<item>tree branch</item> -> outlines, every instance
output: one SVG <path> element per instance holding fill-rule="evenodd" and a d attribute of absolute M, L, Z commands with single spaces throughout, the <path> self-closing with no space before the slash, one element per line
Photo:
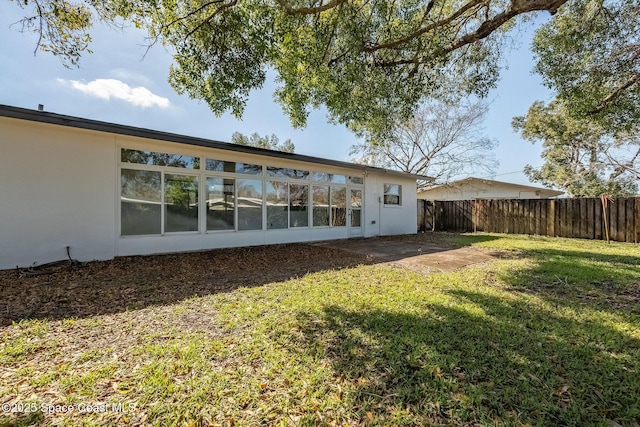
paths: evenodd
<path fill-rule="evenodd" d="M 362 51 L 369 53 L 382 49 L 392 49 L 402 45 L 430 31 L 448 24 L 460 16 L 467 11 L 475 6 L 482 4 L 486 0 L 472 0 L 466 4 L 449 17 L 426 26 L 422 26 L 418 29 L 404 37 L 393 41 L 380 44 L 370 45 L 365 45 Z M 431 0 L 426 8 L 426 13 L 427 15 L 434 5 L 434 0 Z"/>
<path fill-rule="evenodd" d="M 599 106 L 593 110 L 588 112 L 589 115 L 593 115 L 601 112 L 609 106 L 613 102 L 622 95 L 622 93 L 632 86 L 640 81 L 640 73 L 635 73 L 620 87 L 603 99 Z"/>
<path fill-rule="evenodd" d="M 36 5 L 38 11 L 39 21 L 38 42 L 37 40 L 36 46 L 33 53 L 35 57 L 37 55 L 37 51 L 41 44 L 43 36 L 43 12 L 40 4 L 38 0 L 33 1 Z"/>
<path fill-rule="evenodd" d="M 219 7 L 211 14 L 186 34 L 183 41 L 185 41 L 191 37 L 195 32 L 201 28 L 217 15 L 227 9 L 231 8 L 237 4 L 237 0 L 233 0 L 228 3 L 224 4 Z"/>
<path fill-rule="evenodd" d="M 435 56 L 443 56 L 465 45 L 473 43 L 487 37 L 504 24 L 514 17 L 524 13 L 535 11 L 547 10 L 553 15 L 557 12 L 558 8 L 569 0 L 512 0 L 509 6 L 502 12 L 495 16 L 491 19 L 482 23 L 478 29 L 459 38 L 447 47 L 437 52 Z"/>
<path fill-rule="evenodd" d="M 204 4 L 183 16 L 179 17 L 164 25 L 163 26 L 165 29 L 179 22 L 187 19 L 205 9 L 214 4 L 220 3 L 224 0 L 214 0 L 204 3 Z"/>
<path fill-rule="evenodd" d="M 320 6 L 314 7 L 310 7 L 294 8 L 285 0 L 276 0 L 277 3 L 284 9 L 287 14 L 292 15 L 302 15 L 317 14 L 336 7 L 346 2 L 348 0 L 332 0 L 327 3 Z"/>
<path fill-rule="evenodd" d="M 546 10 L 555 15 L 558 8 L 569 0 L 512 0 L 509 7 L 489 20 L 484 21 L 475 31 L 466 34 L 460 37 L 448 46 L 436 50 L 432 56 L 407 59 L 403 59 L 392 61 L 374 61 L 374 66 L 387 67 L 392 67 L 404 65 L 425 63 L 429 59 L 442 57 L 466 45 L 474 43 L 487 37 L 503 25 L 516 16 L 533 11 Z M 410 40 L 412 36 L 416 37 L 423 34 L 422 29 L 406 37 L 397 41 L 377 46 L 394 47 Z M 481 4 L 481 1 L 473 1 L 464 5 L 465 11 L 475 5 Z M 439 22 L 447 21 L 454 16 L 457 17 L 461 15 L 458 12 L 445 20 Z M 438 23 L 434 23 L 429 27 L 437 26 L 432 29 L 437 28 Z M 378 49 L 369 48 L 370 52 Z"/>

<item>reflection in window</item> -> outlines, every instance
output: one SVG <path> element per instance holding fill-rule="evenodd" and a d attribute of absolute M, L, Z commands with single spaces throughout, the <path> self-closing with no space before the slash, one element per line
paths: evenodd
<path fill-rule="evenodd" d="M 384 205 L 401 205 L 401 185 L 395 184 L 384 184 Z"/>
<path fill-rule="evenodd" d="M 282 229 L 288 227 L 288 207 L 289 203 L 288 196 L 288 184 L 285 182 L 267 181 L 266 184 L 267 220 L 267 229 Z"/>
<path fill-rule="evenodd" d="M 234 173 L 236 169 L 236 163 L 234 162 L 225 161 L 210 159 L 206 159 L 206 170 L 211 171 L 223 172 L 227 172 Z"/>
<path fill-rule="evenodd" d="M 121 162 L 160 166 L 166 166 L 190 169 L 199 169 L 200 158 L 196 157 L 173 154 L 127 149 L 121 149 Z"/>
<path fill-rule="evenodd" d="M 238 162 L 236 165 L 235 172 L 237 173 L 255 175 L 261 175 L 262 173 L 262 165 L 259 165 L 243 163 Z"/>
<path fill-rule="evenodd" d="M 335 188 L 333 186 L 331 189 L 331 222 L 332 226 L 346 226 L 346 215 L 347 211 L 346 206 L 346 188 L 342 187 Z"/>
<path fill-rule="evenodd" d="M 291 168 L 283 168 L 268 166 L 267 169 L 267 175 L 269 176 L 290 178 L 301 179 L 309 179 L 309 171 L 293 169 Z"/>
<path fill-rule="evenodd" d="M 363 177 L 352 176 L 348 178 L 350 178 L 350 182 L 353 184 L 363 184 L 364 180 Z"/>
<path fill-rule="evenodd" d="M 350 227 L 360 227 L 361 225 L 362 194 L 362 190 L 355 190 L 353 189 L 350 191 L 351 195 L 350 200 L 351 218 L 351 222 Z"/>
<path fill-rule="evenodd" d="M 161 234 L 161 172 L 151 171 L 121 169 L 121 236 L 136 235 Z"/>
<path fill-rule="evenodd" d="M 262 230 L 262 180 L 237 179 L 238 226 L 238 230 Z"/>
<path fill-rule="evenodd" d="M 323 172 L 313 172 L 313 180 L 320 182 L 328 182 L 340 184 L 346 184 L 346 176 L 342 175 L 331 174 Z"/>
<path fill-rule="evenodd" d="M 206 212 L 207 230 L 232 230 L 236 227 L 234 226 L 235 208 L 235 186 L 234 179 L 208 177 L 206 180 L 207 189 L 206 190 Z"/>
<path fill-rule="evenodd" d="M 329 205 L 329 186 L 313 186 L 313 226 L 329 226 L 329 212 L 330 214 Z"/>
<path fill-rule="evenodd" d="M 165 194 L 165 232 L 173 232 L 198 231 L 198 178 L 194 176 L 171 174 L 165 174 L 164 178 Z"/>
<path fill-rule="evenodd" d="M 300 185 L 292 184 L 290 187 L 290 227 L 308 227 L 308 199 L 309 185 Z"/>

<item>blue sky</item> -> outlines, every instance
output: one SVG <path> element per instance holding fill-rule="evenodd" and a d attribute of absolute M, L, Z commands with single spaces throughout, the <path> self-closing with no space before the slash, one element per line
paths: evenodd
<path fill-rule="evenodd" d="M 349 160 L 349 148 L 359 140 L 344 127 L 328 124 L 323 110 L 312 111 L 306 129 L 294 129 L 273 98 L 275 83 L 269 80 L 263 89 L 252 93 L 243 118 L 239 120 L 228 114 L 217 118 L 204 103 L 176 93 L 167 82 L 168 69 L 172 61 L 171 55 L 159 45 L 147 51 L 143 33 L 134 29 L 120 30 L 98 25 L 93 32 L 92 54 L 84 54 L 79 68 L 66 69 L 56 57 L 40 52 L 33 54 L 37 38 L 35 34 L 18 32 L 19 26 L 9 27 L 26 13 L 13 2 L 5 2 L 0 7 L 0 104 L 36 109 L 42 103 L 46 111 L 224 141 L 229 141 L 233 132 L 275 134 L 282 140 L 290 138 L 295 145 L 297 153 L 340 160 Z M 506 60 L 509 69 L 504 70 L 498 87 L 488 95 L 491 106 L 485 125 L 485 134 L 499 141 L 495 154 L 500 163 L 494 179 L 525 184 L 529 180 L 520 172 L 526 164 L 541 166 L 540 148 L 525 141 L 512 131 L 510 123 L 513 116 L 525 114 L 532 101 L 550 99 L 551 93 L 542 85 L 539 77 L 531 73 L 533 62 L 529 47 L 533 25 L 519 35 L 520 46 L 513 50 Z M 550 16 L 542 13 L 535 22 L 544 22 Z"/>

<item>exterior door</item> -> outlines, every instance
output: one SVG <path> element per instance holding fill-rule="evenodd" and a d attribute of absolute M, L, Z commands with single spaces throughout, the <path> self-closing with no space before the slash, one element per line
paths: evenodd
<path fill-rule="evenodd" d="M 363 218 L 362 213 L 362 203 L 363 189 L 353 189 L 353 188 L 349 190 L 349 236 L 352 237 L 358 236 L 362 236 L 362 222 Z"/>

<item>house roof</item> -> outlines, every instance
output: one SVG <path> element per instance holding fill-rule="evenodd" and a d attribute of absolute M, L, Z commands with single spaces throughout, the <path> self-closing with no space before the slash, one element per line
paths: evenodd
<path fill-rule="evenodd" d="M 17 107 L 0 104 L 0 117 L 5 117 L 70 127 L 111 133 L 184 144 L 235 152 L 245 153 L 319 164 L 360 170 L 380 174 L 414 179 L 419 180 L 433 181 L 432 177 L 408 173 L 353 163 L 298 154 L 271 150 L 229 143 L 213 140 L 130 126 L 106 122 L 48 112 Z"/>
<path fill-rule="evenodd" d="M 564 192 L 542 187 L 538 187 L 492 180 L 481 178 L 470 177 L 464 179 L 445 184 L 433 186 L 429 188 L 419 191 L 418 196 L 422 194 L 427 194 L 433 190 L 445 188 L 458 188 L 468 186 L 498 186 L 509 187 L 515 190 L 522 191 L 538 192 L 545 197 L 555 197 L 564 194 Z"/>

